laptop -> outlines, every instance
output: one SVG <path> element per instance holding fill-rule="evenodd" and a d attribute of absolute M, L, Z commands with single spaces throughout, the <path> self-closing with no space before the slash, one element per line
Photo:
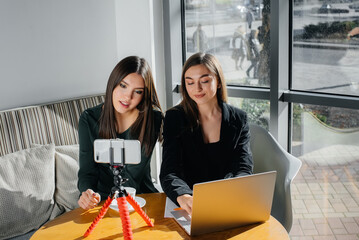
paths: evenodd
<path fill-rule="evenodd" d="M 173 210 L 178 207 L 167 197 L 165 217 L 173 217 L 182 228 L 186 231 L 188 235 L 192 236 L 219 231 L 242 226 L 260 222 L 264 222 L 268 220 L 270 216 L 276 177 L 276 171 L 268 172 L 238 177 L 214 181 L 195 184 L 193 188 L 193 197 L 192 216 L 188 215 L 185 210 Z"/>

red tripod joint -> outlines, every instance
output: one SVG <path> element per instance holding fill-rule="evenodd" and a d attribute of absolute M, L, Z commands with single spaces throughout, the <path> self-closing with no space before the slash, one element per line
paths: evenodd
<path fill-rule="evenodd" d="M 123 234 L 125 240 L 129 240 L 133 239 L 133 236 L 127 203 L 127 200 L 138 214 L 143 218 L 147 225 L 153 227 L 154 225 L 150 219 L 140 206 L 127 192 L 122 185 L 127 179 L 122 179 L 120 174 L 123 168 L 123 165 L 119 165 L 113 166 L 111 164 L 110 168 L 112 169 L 114 176 L 114 182 L 115 186 L 111 189 L 111 195 L 107 199 L 100 211 L 98 215 L 87 230 L 84 235 L 85 238 L 92 232 L 98 223 L 104 216 L 106 214 L 109 207 L 113 199 L 116 199 L 122 223 Z"/>

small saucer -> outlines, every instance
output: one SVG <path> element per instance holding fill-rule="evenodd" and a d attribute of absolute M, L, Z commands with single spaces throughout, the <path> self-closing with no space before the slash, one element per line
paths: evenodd
<path fill-rule="evenodd" d="M 139 204 L 141 208 L 146 205 L 146 200 L 140 197 L 135 196 L 135 201 Z M 119 211 L 117 203 L 117 200 L 116 199 L 112 200 L 112 201 L 110 205 L 110 208 L 116 211 Z M 134 209 L 131 204 L 130 205 L 127 201 L 127 204 L 129 212 L 133 212 L 134 210 Z"/>

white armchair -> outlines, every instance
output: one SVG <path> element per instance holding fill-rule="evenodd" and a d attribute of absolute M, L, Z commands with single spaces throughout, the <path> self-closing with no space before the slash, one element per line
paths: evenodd
<path fill-rule="evenodd" d="M 300 160 L 287 152 L 283 147 L 281 147 L 274 137 L 266 130 L 260 126 L 251 124 L 250 127 L 251 137 L 251 141 L 250 141 L 254 164 L 254 173 L 265 172 L 275 170 L 277 171 L 277 176 L 274 193 L 271 215 L 277 219 L 286 229 L 289 234 L 292 225 L 293 218 L 292 213 L 291 188 L 291 183 L 298 172 L 302 164 Z"/>

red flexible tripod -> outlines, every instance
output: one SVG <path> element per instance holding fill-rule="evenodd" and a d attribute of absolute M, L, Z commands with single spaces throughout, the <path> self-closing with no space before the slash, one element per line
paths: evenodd
<path fill-rule="evenodd" d="M 117 199 L 117 202 L 122 223 L 123 234 L 125 240 L 132 240 L 133 236 L 129 214 L 126 199 L 130 203 L 135 210 L 144 220 L 148 226 L 153 227 L 154 225 L 150 219 L 147 215 L 141 208 L 139 204 L 134 200 L 132 196 L 128 194 L 122 185 L 124 183 L 128 180 L 122 178 L 120 174 L 123 168 L 123 165 L 111 165 L 110 168 L 112 169 L 114 176 L 114 182 L 115 186 L 111 189 L 111 193 L 101 209 L 99 213 L 85 233 L 83 237 L 87 237 L 94 229 L 98 223 L 103 217 L 106 213 L 113 199 Z"/>

